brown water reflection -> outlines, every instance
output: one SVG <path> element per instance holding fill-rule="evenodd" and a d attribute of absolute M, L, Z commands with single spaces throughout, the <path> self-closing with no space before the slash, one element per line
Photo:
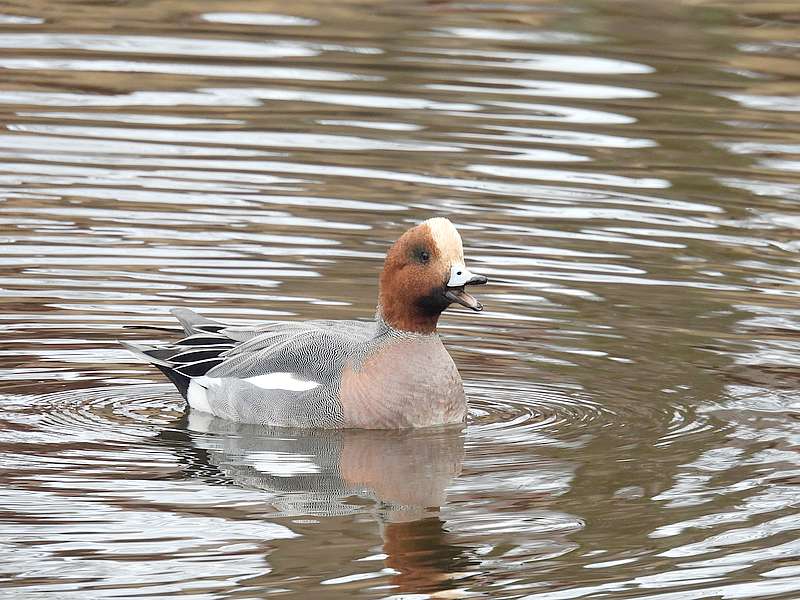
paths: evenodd
<path fill-rule="evenodd" d="M 0 381 L 0 552 L 0 596 L 258 598 L 273 594 L 351 598 L 493 597 L 547 600 L 595 597 L 648 599 L 800 597 L 798 486 L 800 324 L 797 243 L 800 158 L 800 96 L 796 5 L 788 2 L 294 2 L 33 3 L 0 6 Z M 271 318 L 368 318 L 374 309 L 376 278 L 386 246 L 410 223 L 442 213 L 460 224 L 471 263 L 494 283 L 483 291 L 484 314 L 446 313 L 441 331 L 467 382 L 471 405 L 467 429 L 392 434 L 258 430 L 184 414 L 181 401 L 159 376 L 120 349 L 116 339 L 156 340 L 158 332 L 124 329 L 125 324 L 172 324 L 166 309 L 179 304 L 236 324 Z"/>

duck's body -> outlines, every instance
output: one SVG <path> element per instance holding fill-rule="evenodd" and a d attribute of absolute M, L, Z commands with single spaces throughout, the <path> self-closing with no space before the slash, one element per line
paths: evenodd
<path fill-rule="evenodd" d="M 432 219 L 406 232 L 389 251 L 381 278 L 379 309 L 374 321 L 272 321 L 253 327 L 228 327 L 184 309 L 172 310 L 189 337 L 169 346 L 146 348 L 125 344 L 130 350 L 160 368 L 176 386 L 192 407 L 235 422 L 306 428 L 360 428 L 391 429 L 462 423 L 467 413 L 462 381 L 455 365 L 435 330 L 439 315 L 454 300 L 477 311 L 483 307 L 463 289 L 465 284 L 486 283 L 486 278 L 472 274 L 464 267 L 460 236 L 446 219 Z"/>

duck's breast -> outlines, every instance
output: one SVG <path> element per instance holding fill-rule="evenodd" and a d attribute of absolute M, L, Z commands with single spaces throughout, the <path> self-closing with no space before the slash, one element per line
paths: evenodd
<path fill-rule="evenodd" d="M 466 401 L 461 378 L 453 361 L 436 334 L 398 339 L 374 346 L 362 360 L 348 362 L 342 373 L 339 395 L 346 427 L 394 429 L 398 428 L 421 427 L 463 422 L 466 415 Z"/>

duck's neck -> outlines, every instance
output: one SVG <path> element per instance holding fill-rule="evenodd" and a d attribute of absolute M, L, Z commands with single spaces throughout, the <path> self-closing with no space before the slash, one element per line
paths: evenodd
<path fill-rule="evenodd" d="M 449 304 L 444 298 L 444 288 L 431 288 L 429 282 L 420 276 L 403 276 L 403 269 L 397 267 L 391 256 L 392 250 L 387 258 L 379 279 L 378 304 L 378 312 L 389 326 L 398 331 L 427 335 L 435 333 L 440 314 Z"/>
<path fill-rule="evenodd" d="M 436 329 L 440 313 L 433 315 L 426 314 L 422 311 L 416 310 L 409 310 L 409 307 L 402 307 L 403 310 L 393 310 L 393 305 L 391 304 L 387 307 L 383 302 L 379 302 L 376 314 L 376 319 L 379 323 L 383 323 L 388 328 L 403 333 L 426 335 L 431 335 L 436 333 Z"/>

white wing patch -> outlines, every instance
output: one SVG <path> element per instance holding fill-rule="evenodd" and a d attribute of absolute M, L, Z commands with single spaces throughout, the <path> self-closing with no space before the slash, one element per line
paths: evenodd
<path fill-rule="evenodd" d="M 306 391 L 318 387 L 322 384 L 316 381 L 299 379 L 295 373 L 287 372 L 276 372 L 248 378 L 243 380 L 263 389 L 277 389 L 291 391 Z"/>
<path fill-rule="evenodd" d="M 316 381 L 299 379 L 295 373 L 287 372 L 274 372 L 268 374 L 256 376 L 242 380 L 262 389 L 269 390 L 306 391 L 319 387 L 321 383 Z M 203 376 L 191 378 L 187 395 L 187 400 L 191 408 L 213 414 L 209 399 L 209 390 L 214 387 L 222 385 L 225 379 Z"/>

